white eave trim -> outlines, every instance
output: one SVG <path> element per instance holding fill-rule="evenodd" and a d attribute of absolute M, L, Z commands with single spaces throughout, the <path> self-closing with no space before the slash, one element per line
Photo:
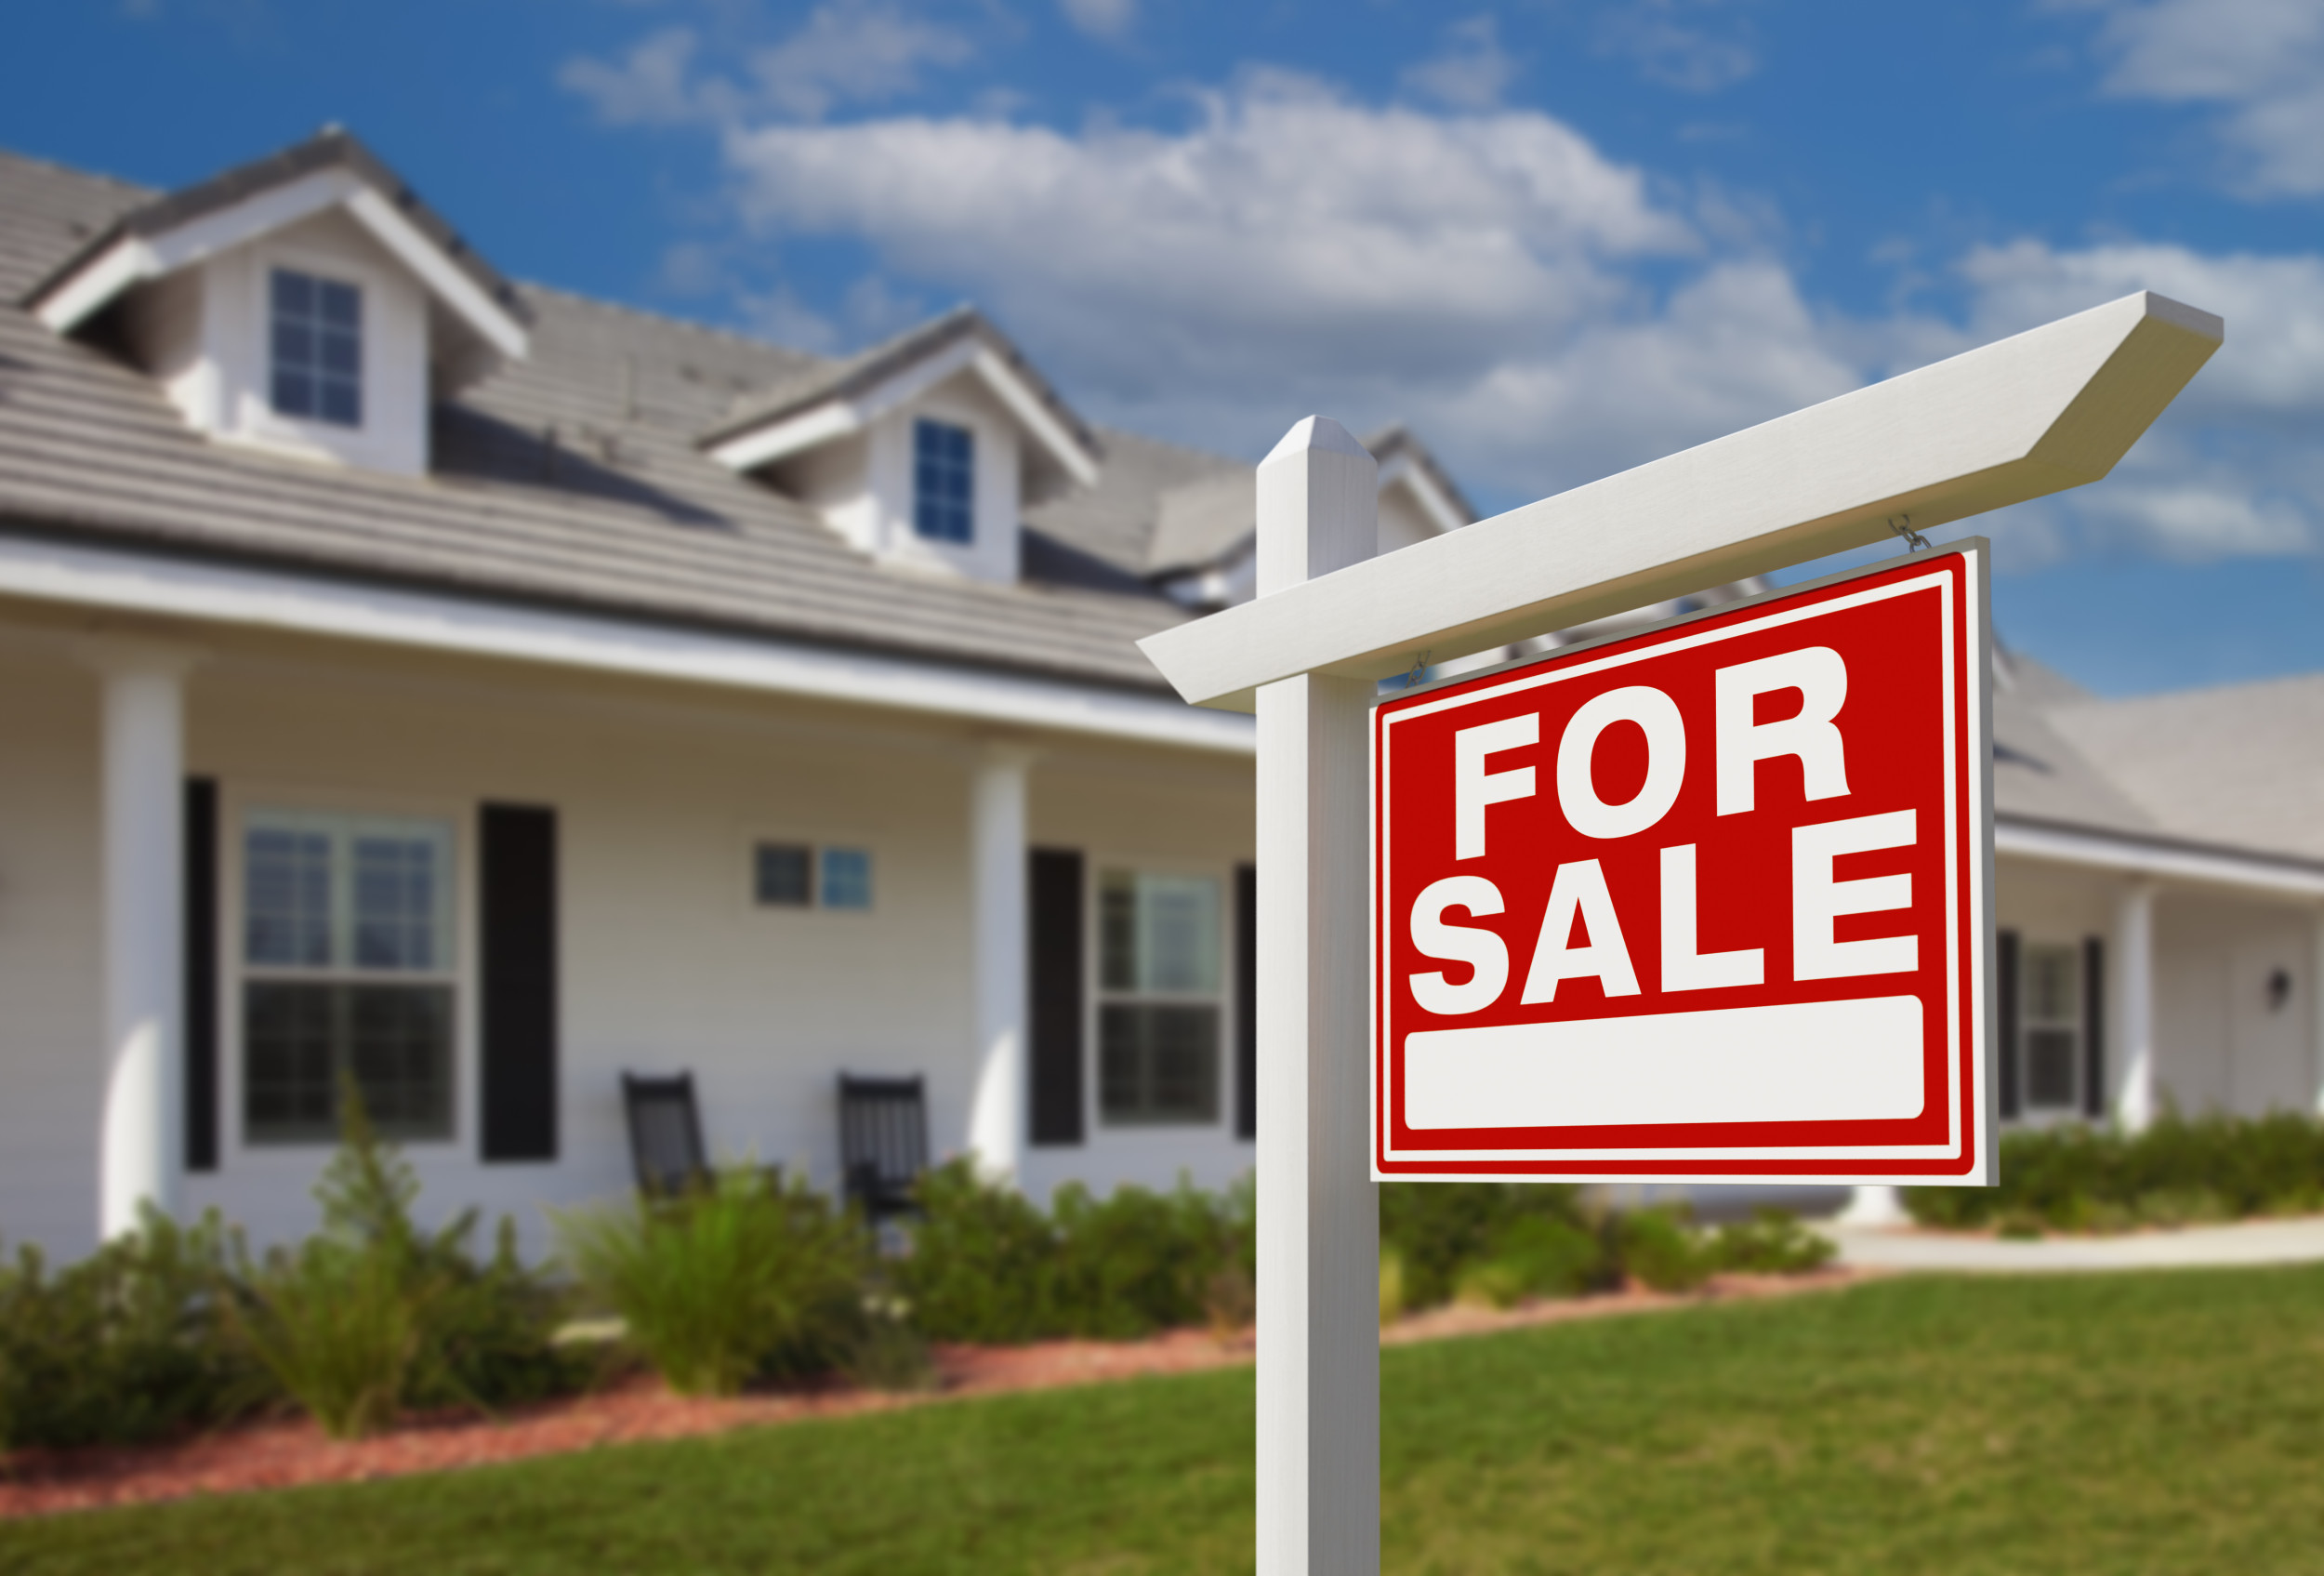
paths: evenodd
<path fill-rule="evenodd" d="M 2264 894 L 2279 898 L 2324 900 L 2324 866 L 2250 853 L 1997 817 L 1995 824 L 1996 854 L 2108 870 L 2123 874 Z"/>
<path fill-rule="evenodd" d="M 1471 523 L 1469 518 L 1459 510 L 1424 466 L 1413 460 L 1407 453 L 1394 456 L 1381 471 L 1379 482 L 1379 491 L 1384 494 L 1391 486 L 1401 483 L 1411 492 L 1440 534 L 1456 530 Z"/>
<path fill-rule="evenodd" d="M 1243 716 L 1193 709 L 1173 698 L 778 640 L 683 629 L 576 613 L 533 609 L 236 566 L 193 563 L 77 544 L 0 536 L 0 595 L 86 608 L 689 682 L 1247 757 L 1255 753 L 1255 727 Z"/>
<path fill-rule="evenodd" d="M 326 168 L 257 193 L 239 203 L 200 216 L 156 237 L 125 236 L 87 263 L 38 306 L 34 315 L 54 333 L 68 332 L 125 290 L 256 240 L 334 206 L 341 206 L 478 334 L 506 356 L 522 359 L 529 347 L 526 329 L 451 260 L 441 248 L 375 189 L 345 168 Z"/>
<path fill-rule="evenodd" d="M 857 432 L 884 415 L 964 370 L 972 370 L 1030 436 L 1081 486 L 1094 485 L 1099 476 L 1095 462 L 1005 359 L 973 335 L 912 364 L 854 399 L 833 397 L 762 426 L 730 437 L 708 449 L 712 458 L 736 471 L 749 471 Z"/>

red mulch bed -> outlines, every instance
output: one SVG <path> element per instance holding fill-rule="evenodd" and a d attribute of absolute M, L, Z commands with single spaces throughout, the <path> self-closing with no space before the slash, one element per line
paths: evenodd
<path fill-rule="evenodd" d="M 332 1442 L 308 1419 L 266 1421 L 159 1445 L 21 1450 L 0 1456 L 0 1517 L 430 1472 L 629 1442 L 713 1434 L 738 1427 L 895 1409 L 958 1397 L 1208 1370 L 1251 1361 L 1254 1343 L 1249 1330 L 1224 1341 L 1199 1331 L 1177 1331 L 1138 1342 L 1057 1341 L 1017 1347 L 937 1346 L 938 1387 L 919 1395 L 869 1392 L 838 1382 L 721 1399 L 676 1397 L 650 1376 L 636 1376 L 596 1393 L 523 1408 L 495 1422 L 466 1414 L 414 1419 L 383 1435 L 358 1441 Z M 1794 1278 L 1720 1277 L 1701 1294 L 1675 1296 L 1637 1290 L 1566 1302 L 1535 1303 L 1506 1311 L 1453 1306 L 1413 1316 L 1381 1332 L 1384 1345 L 1678 1306 L 1707 1300 L 1769 1296 L 1831 1287 L 1862 1278 L 1858 1272 L 1830 1269 Z"/>

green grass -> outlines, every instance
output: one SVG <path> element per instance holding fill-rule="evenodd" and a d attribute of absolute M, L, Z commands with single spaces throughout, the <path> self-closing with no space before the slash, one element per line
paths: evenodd
<path fill-rule="evenodd" d="M 1897 1280 L 1777 1303 L 1721 1306 L 1396 1349 L 1384 1356 L 1385 1565 L 1398 1572 L 2324 1572 L 2324 1269 L 2020 1279 Z M 78 1515 L 0 1526 L 0 1572 L 303 1572 L 1228 1571 L 1249 1568 L 1253 1386 L 1244 1371 L 807 1424 L 420 1478 Z"/>

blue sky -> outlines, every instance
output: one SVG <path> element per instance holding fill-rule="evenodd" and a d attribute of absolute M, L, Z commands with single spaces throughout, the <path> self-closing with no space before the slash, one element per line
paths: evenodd
<path fill-rule="evenodd" d="M 739 0 L 36 1 L 17 9 L 0 75 L 0 144 L 165 187 L 201 178 L 338 120 L 364 137 L 506 271 L 834 351 L 866 343 L 962 299 L 983 304 L 1091 417 L 1252 457 L 1310 409 L 1364 427 L 1407 419 L 1486 509 L 1506 508 L 2139 287 L 2156 288 L 2225 315 L 2228 346 L 2107 482 L 1977 523 L 1996 541 L 2002 635 L 2102 693 L 2134 693 L 2324 668 L 2324 7 L 2310 0 L 2012 0 L 1946 6 L 1726 0 L 1549 0 L 1496 6 L 1286 0 L 833 0 L 797 6 Z"/>

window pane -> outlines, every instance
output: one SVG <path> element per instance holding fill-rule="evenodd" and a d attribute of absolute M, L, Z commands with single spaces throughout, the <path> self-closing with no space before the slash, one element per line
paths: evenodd
<path fill-rule="evenodd" d="M 254 819 L 245 835 L 244 957 L 250 964 L 286 967 L 328 967 L 333 960 L 331 928 L 332 839 L 323 830 Z"/>
<path fill-rule="evenodd" d="M 2046 1027 L 2030 1030 L 2026 1037 L 2026 1099 L 2029 1107 L 2073 1107 L 2076 1104 L 2078 1035 L 2070 1028 Z"/>
<path fill-rule="evenodd" d="M 1208 993 L 1218 989 L 1221 934 L 1218 883 L 1208 879 L 1145 875 L 1139 877 L 1140 990 L 1159 992 Z"/>
<path fill-rule="evenodd" d="M 1100 917 L 1101 986 L 1107 990 L 1134 991 L 1140 987 L 1137 962 L 1137 878 L 1130 872 L 1108 871 L 1102 876 L 1100 885 Z"/>
<path fill-rule="evenodd" d="M 812 900 L 812 850 L 804 845 L 760 843 L 756 850 L 756 899 L 760 906 L 808 907 Z"/>
<path fill-rule="evenodd" d="M 450 987 L 253 981 L 245 985 L 244 1119 L 251 1143 L 336 1142 L 340 1080 L 343 1072 L 352 1074 L 368 1115 L 381 1136 L 395 1139 L 445 1137 L 452 1132 L 453 1001 Z"/>
<path fill-rule="evenodd" d="M 373 1125 L 382 1136 L 401 1140 L 451 1135 L 452 994 L 448 987 L 345 986 L 345 1062 L 353 1074 Z"/>
<path fill-rule="evenodd" d="M 2046 946 L 2025 948 L 2027 984 L 2024 1016 L 2028 1023 L 2076 1024 L 2080 1019 L 2079 985 L 2079 958 L 2075 949 L 2069 947 Z"/>
<path fill-rule="evenodd" d="M 968 429 L 922 418 L 915 423 L 915 529 L 921 536 L 966 544 L 973 538 L 973 435 Z"/>
<path fill-rule="evenodd" d="M 244 990 L 244 1129 L 249 1142 L 329 1141 L 337 1135 L 335 1116 L 334 1027 L 338 987 L 250 981 Z"/>
<path fill-rule="evenodd" d="M 868 909 L 872 905 L 871 855 L 867 850 L 826 847 L 822 853 L 822 903 L 825 907 L 844 909 Z"/>
<path fill-rule="evenodd" d="M 279 413 L 352 427 L 361 425 L 361 293 L 357 285 L 316 278 L 290 270 L 275 270 L 271 280 L 270 389 L 273 408 Z"/>
<path fill-rule="evenodd" d="M 430 971 L 450 966 L 437 934 L 443 880 L 444 851 L 436 838 L 407 833 L 359 832 L 350 839 L 353 871 L 353 964 L 364 970 Z"/>
<path fill-rule="evenodd" d="M 1208 1123 L 1217 1120 L 1220 1013 L 1214 1006 L 1142 1003 L 1106 1003 L 1100 1011 L 1100 1101 L 1103 1119 L 1116 1124 Z"/>

